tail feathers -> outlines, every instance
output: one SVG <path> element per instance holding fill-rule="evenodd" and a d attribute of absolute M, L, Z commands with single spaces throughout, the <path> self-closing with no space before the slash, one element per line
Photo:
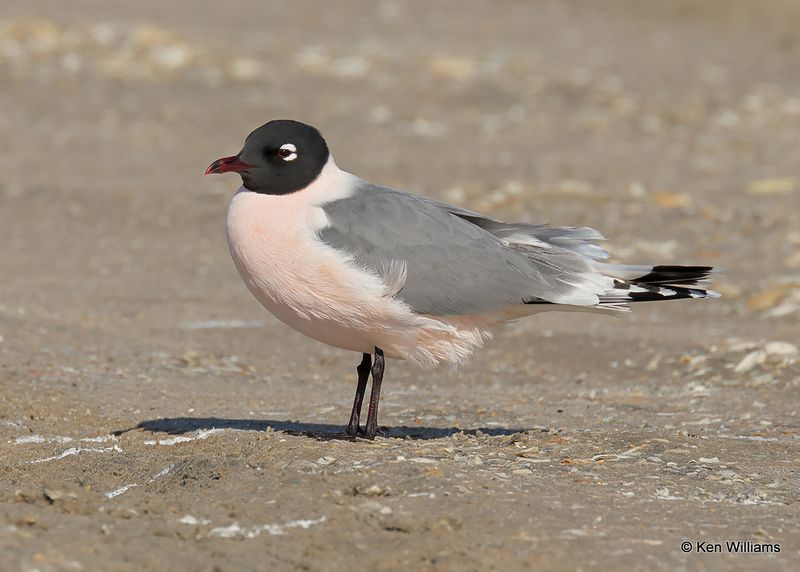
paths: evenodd
<path fill-rule="evenodd" d="M 600 298 L 600 305 L 609 309 L 625 310 L 630 302 L 673 300 L 691 298 L 720 298 L 719 293 L 709 289 L 710 283 L 709 277 L 714 271 L 713 267 L 705 266 L 640 266 L 606 265 L 604 269 L 608 275 L 614 278 L 614 288 Z"/>

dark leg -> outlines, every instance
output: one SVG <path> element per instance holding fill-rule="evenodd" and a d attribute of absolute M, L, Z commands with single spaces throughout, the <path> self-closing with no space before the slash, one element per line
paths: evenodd
<path fill-rule="evenodd" d="M 371 355 L 367 353 L 363 353 L 363 358 L 360 364 L 357 368 L 358 376 L 358 381 L 351 416 L 347 427 L 346 434 L 351 437 L 355 437 L 359 429 L 360 415 L 365 391 L 371 368 Z"/>
<path fill-rule="evenodd" d="M 382 350 L 376 347 L 374 364 L 372 366 L 372 386 L 367 419 L 364 436 L 370 439 L 374 438 L 377 432 L 378 426 L 378 421 L 377 421 L 381 387 L 385 366 L 384 354 Z"/>

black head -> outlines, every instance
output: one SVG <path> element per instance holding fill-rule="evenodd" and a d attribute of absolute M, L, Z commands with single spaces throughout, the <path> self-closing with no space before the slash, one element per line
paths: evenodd
<path fill-rule="evenodd" d="M 258 193 L 280 195 L 296 192 L 306 187 L 316 179 L 329 159 L 329 151 L 325 141 L 317 129 L 308 125 L 290 120 L 273 120 L 255 130 L 247 137 L 243 149 L 235 156 L 222 158 L 216 161 L 206 170 L 206 174 L 232 172 L 240 173 L 245 188 Z"/>

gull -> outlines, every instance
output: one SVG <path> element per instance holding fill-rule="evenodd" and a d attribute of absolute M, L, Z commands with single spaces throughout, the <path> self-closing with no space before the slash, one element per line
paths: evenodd
<path fill-rule="evenodd" d="M 608 253 L 597 243 L 604 237 L 594 228 L 508 222 L 422 196 L 373 184 L 339 168 L 318 129 L 293 120 L 273 120 L 251 132 L 239 154 L 219 159 L 210 165 L 205 174 L 236 172 L 243 182 L 231 200 L 227 215 L 227 238 L 233 262 L 249 290 L 268 311 L 293 329 L 331 346 L 364 354 L 357 368 L 357 388 L 345 436 L 374 438 L 378 430 L 378 409 L 386 358 L 405 359 L 426 368 L 441 364 L 460 365 L 492 336 L 493 327 L 545 311 L 583 311 L 608 314 L 628 311 L 631 302 L 719 297 L 707 288 L 712 266 L 607 264 Z M 366 424 L 360 428 L 362 404 L 370 374 L 372 381 Z"/>

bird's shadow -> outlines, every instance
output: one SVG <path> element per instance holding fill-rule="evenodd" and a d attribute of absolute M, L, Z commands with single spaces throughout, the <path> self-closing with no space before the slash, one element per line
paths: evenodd
<path fill-rule="evenodd" d="M 229 429 L 247 431 L 280 431 L 291 435 L 308 437 L 318 440 L 345 438 L 343 434 L 344 427 L 340 425 L 288 421 L 241 419 L 230 419 L 210 417 L 198 418 L 180 417 L 176 418 L 164 418 L 143 421 L 131 428 L 115 431 L 113 435 L 120 435 L 136 429 L 146 431 L 179 435 L 205 429 Z M 400 426 L 396 427 L 382 427 L 380 433 L 384 437 L 417 440 L 426 440 L 444 438 L 460 433 L 475 435 L 479 433 L 491 436 L 504 436 L 529 431 L 525 429 L 493 428 L 463 429 L 454 427 L 444 428 L 422 426 L 414 427 Z"/>

